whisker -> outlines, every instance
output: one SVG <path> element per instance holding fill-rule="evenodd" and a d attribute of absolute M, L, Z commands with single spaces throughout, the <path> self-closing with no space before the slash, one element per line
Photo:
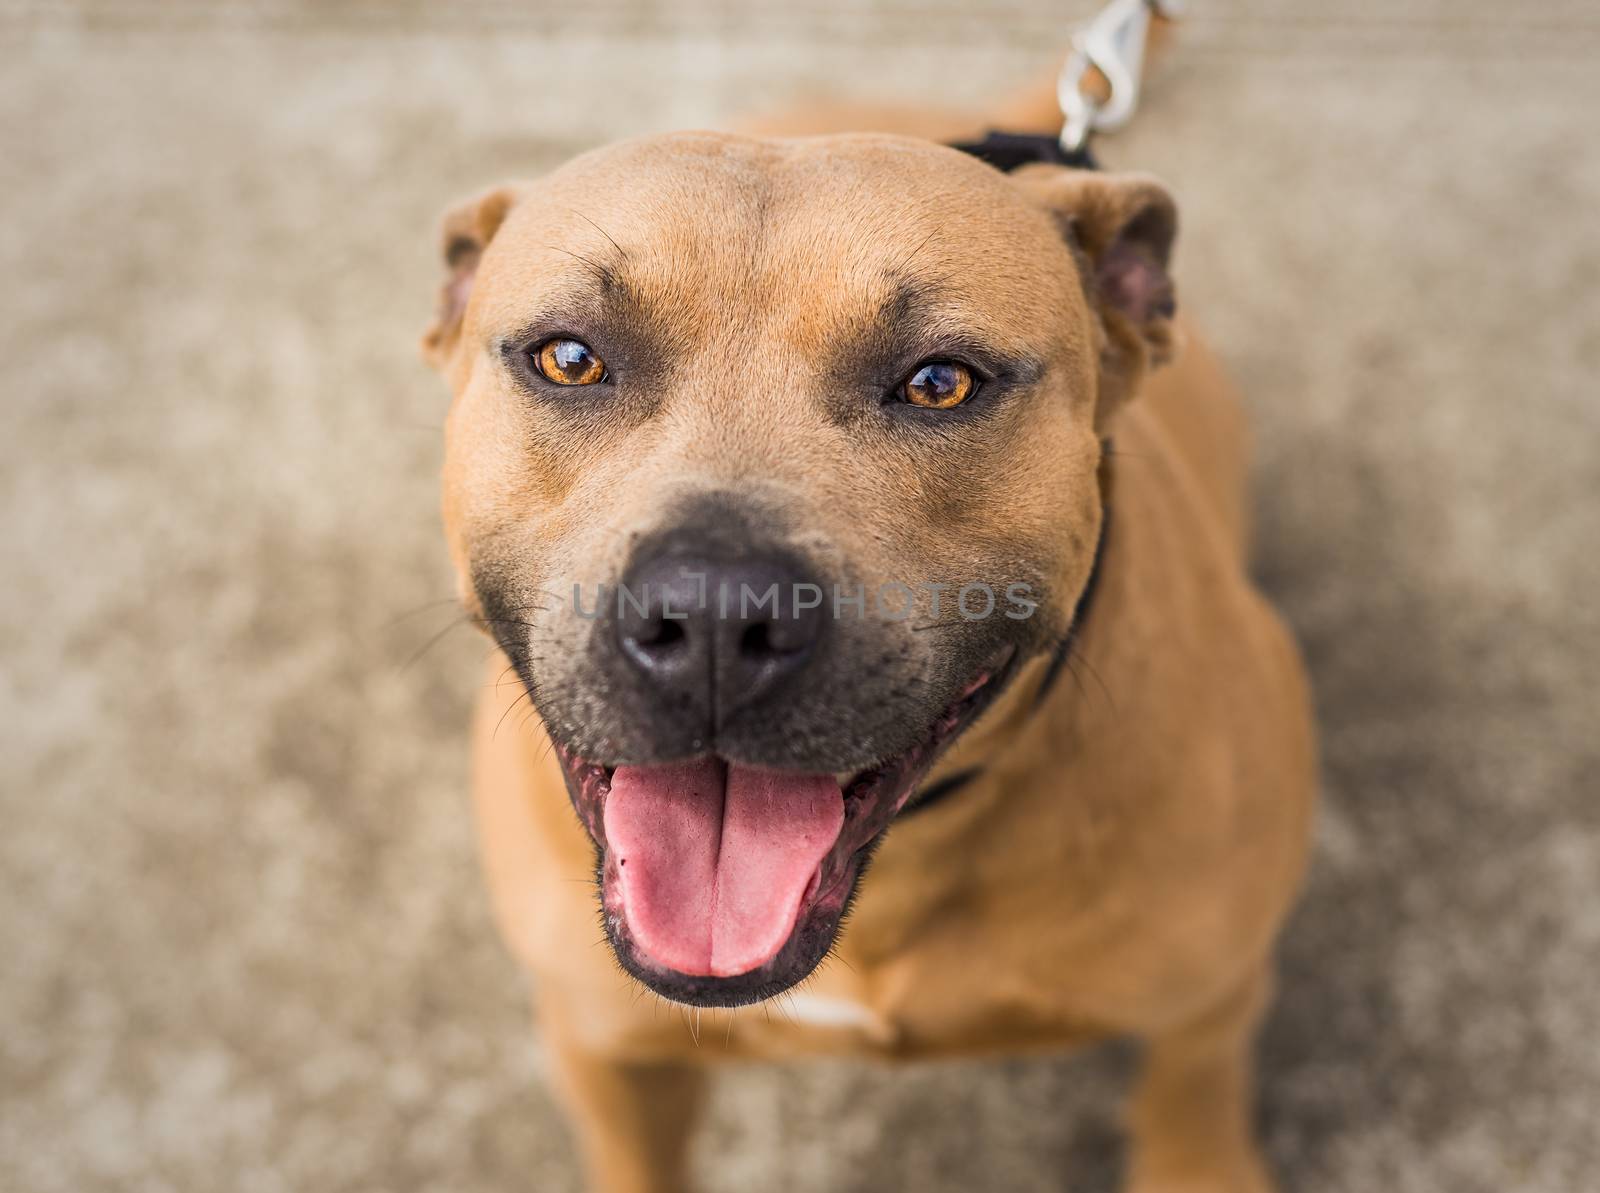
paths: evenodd
<path fill-rule="evenodd" d="M 505 608 L 503 611 L 509 613 L 520 613 L 531 609 L 539 611 L 550 611 L 554 606 L 533 603 Z"/>
<path fill-rule="evenodd" d="M 470 622 L 470 616 L 463 614 L 429 637 L 427 641 L 407 659 L 400 669 L 400 673 L 404 674 L 441 640 L 452 631 Z"/>
<path fill-rule="evenodd" d="M 936 226 L 916 247 L 909 256 L 913 259 L 920 254 L 935 237 L 939 230 Z"/>
<path fill-rule="evenodd" d="M 611 282 L 612 276 L 611 271 L 604 265 L 583 254 L 555 245 L 546 245 L 549 250 L 561 253 L 584 264 L 593 272 L 597 279 L 607 283 Z"/>
<path fill-rule="evenodd" d="M 500 729 L 510 712 L 514 709 L 526 698 L 532 704 L 532 697 L 531 692 L 525 689 L 502 713 L 491 735 L 491 742 L 495 741 Z"/>
<path fill-rule="evenodd" d="M 507 677 L 517 670 L 516 663 L 511 663 L 506 666 L 499 676 L 490 686 L 495 693 L 499 692 Z"/>
<path fill-rule="evenodd" d="M 785 990 L 776 999 L 780 1007 L 780 1012 L 787 1020 L 791 1026 L 799 1027 L 799 1020 L 793 1004 L 793 997 L 791 991 Z"/>
<path fill-rule="evenodd" d="M 397 614 L 381 624 L 383 629 L 390 629 L 403 622 L 407 621 L 445 605 L 459 605 L 459 599 L 453 596 L 428 602 L 411 610 Z"/>
<path fill-rule="evenodd" d="M 1088 670 L 1104 695 L 1111 710 L 1115 715 L 1117 709 L 1114 697 L 1098 671 L 1079 648 L 1076 642 L 1071 642 L 1069 646 L 1069 657 L 1082 663 Z"/>
<path fill-rule="evenodd" d="M 537 629 L 541 628 L 536 622 L 523 620 L 518 618 L 496 618 L 474 617 L 470 619 L 476 624 L 482 626 L 514 625 L 532 629 Z"/>
<path fill-rule="evenodd" d="M 1087 700 L 1087 694 L 1075 663 L 1075 660 L 1070 653 L 1063 657 L 1063 662 L 1077 692 L 1080 700 Z"/>
<path fill-rule="evenodd" d="M 608 232 L 584 212 L 570 208 L 568 209 L 596 229 L 617 251 L 620 257 L 625 258 L 629 255 Z"/>

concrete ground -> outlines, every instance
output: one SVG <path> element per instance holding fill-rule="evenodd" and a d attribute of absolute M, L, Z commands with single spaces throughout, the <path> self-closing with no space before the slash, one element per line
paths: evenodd
<path fill-rule="evenodd" d="M 434 500 L 444 394 L 413 348 L 436 290 L 432 219 L 450 198 L 624 133 L 692 125 L 823 91 L 901 101 L 978 102 L 1047 67 L 1084 2 L 917 0 L 545 4 L 100 0 L 0 3 L 0 503 L 0 1188 L 14 1192 L 576 1190 L 572 1152 L 541 1078 L 521 980 L 495 941 L 476 871 L 464 794 L 464 725 L 484 645 L 453 621 Z M 1600 297 L 1599 11 L 1589 2 L 1195 0 L 1185 43 L 1109 159 L 1162 173 L 1182 196 L 1182 293 L 1244 382 L 1260 426 L 1260 573 L 1306 644 L 1322 711 L 1327 791 L 1315 875 L 1284 946 L 1282 997 L 1263 1041 L 1263 1131 L 1286 1190 L 1576 1193 L 1600 1187 L 1600 603 Z M 1121 1160 L 1116 1096 L 1130 1059 L 1116 1049 L 1076 1060 L 882 1070 L 845 1064 L 729 1073 L 698 1156 L 705 1189 L 1107 1191 Z"/>

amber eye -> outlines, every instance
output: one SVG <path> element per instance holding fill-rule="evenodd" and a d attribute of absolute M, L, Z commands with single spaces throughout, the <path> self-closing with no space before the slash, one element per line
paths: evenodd
<path fill-rule="evenodd" d="M 538 371 L 546 378 L 561 386 L 585 386 L 598 383 L 606 379 L 605 364 L 590 347 L 578 340 L 567 338 L 556 338 L 544 343 L 530 354 Z"/>
<path fill-rule="evenodd" d="M 906 402 L 919 407 L 942 410 L 954 408 L 967 400 L 977 390 L 977 379 L 967 366 L 953 361 L 930 361 L 919 366 L 900 388 L 899 394 Z"/>

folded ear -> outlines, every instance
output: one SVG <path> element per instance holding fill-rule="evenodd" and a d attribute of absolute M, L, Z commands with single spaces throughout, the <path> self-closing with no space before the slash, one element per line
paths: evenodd
<path fill-rule="evenodd" d="M 1113 174 L 1048 166 L 1030 166 L 1012 176 L 1055 216 L 1078 257 L 1088 298 L 1100 321 L 1100 394 L 1095 418 L 1102 431 L 1115 411 L 1135 394 L 1149 368 L 1169 361 L 1176 349 L 1175 290 L 1167 269 L 1177 229 L 1177 209 L 1169 192 L 1155 179 L 1139 174 Z"/>
<path fill-rule="evenodd" d="M 510 186 L 501 186 L 459 204 L 448 211 L 441 222 L 441 252 L 447 273 L 440 294 L 436 316 L 423 335 L 421 346 L 424 359 L 436 369 L 442 369 L 457 341 L 478 265 L 484 250 L 516 202 L 518 190 Z"/>

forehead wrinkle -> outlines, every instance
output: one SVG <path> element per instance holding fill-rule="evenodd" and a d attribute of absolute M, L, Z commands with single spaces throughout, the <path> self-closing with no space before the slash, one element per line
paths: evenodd
<path fill-rule="evenodd" d="M 643 312 L 647 306 L 645 288 L 632 276 L 628 266 L 630 255 L 612 240 L 609 252 L 581 251 L 554 244 L 545 247 L 577 262 L 592 283 L 591 296 L 601 304 L 634 312 Z"/>
<path fill-rule="evenodd" d="M 561 331 L 582 335 L 597 329 L 639 326 L 641 314 L 625 278 L 612 274 L 603 275 L 586 264 L 581 267 L 539 271 L 519 288 L 515 300 L 505 306 L 504 314 L 486 329 L 492 342 L 501 347 L 539 332 Z"/>
<path fill-rule="evenodd" d="M 636 256 L 625 230 L 617 228 L 615 206 L 602 201 L 594 215 L 584 208 L 589 206 L 571 186 L 550 186 L 549 180 L 513 211 L 509 221 L 490 245 L 488 258 L 506 301 L 528 306 L 542 301 L 548 292 L 565 293 L 594 302 L 603 297 L 620 306 L 642 307 L 644 295 L 629 267 Z"/>
<path fill-rule="evenodd" d="M 568 208 L 570 212 L 588 224 L 603 236 L 615 252 L 619 260 L 626 260 L 627 252 L 610 233 L 592 218 L 583 212 L 575 208 Z"/>
<path fill-rule="evenodd" d="M 1013 347 L 1015 337 L 998 324 L 981 295 L 967 295 L 956 280 L 935 275 L 927 275 L 891 267 L 878 273 L 859 293 L 857 301 L 835 303 L 824 333 L 832 338 L 856 344 L 889 357 L 924 348 L 937 348 L 942 340 L 951 349 L 965 342 L 982 341 L 997 350 Z"/>
<path fill-rule="evenodd" d="M 701 192 L 694 210 L 687 209 L 688 194 L 673 194 L 681 203 L 650 202 L 643 213 L 634 210 L 617 230 L 619 240 L 600 228 L 612 247 L 609 252 L 559 250 L 585 264 L 607 298 L 642 321 L 690 331 L 730 330 L 772 305 L 774 290 L 766 263 L 768 198 L 764 179 L 758 176 L 731 190 L 719 187 L 714 204 Z"/>
<path fill-rule="evenodd" d="M 782 319 L 795 331 L 848 332 L 852 334 L 887 334 L 915 319 L 959 327 L 971 334 L 989 329 L 996 297 L 993 270 L 986 276 L 934 196 L 915 196 L 895 202 L 866 203 L 837 191 L 837 181 L 828 179 L 809 192 L 797 187 L 764 240 L 761 263 L 778 284 L 770 288 L 788 308 Z"/>
<path fill-rule="evenodd" d="M 618 276 L 613 266 L 583 253 L 557 245 L 546 245 L 549 250 L 563 255 L 579 263 L 595 281 L 602 292 L 609 291 L 618 285 Z"/>

